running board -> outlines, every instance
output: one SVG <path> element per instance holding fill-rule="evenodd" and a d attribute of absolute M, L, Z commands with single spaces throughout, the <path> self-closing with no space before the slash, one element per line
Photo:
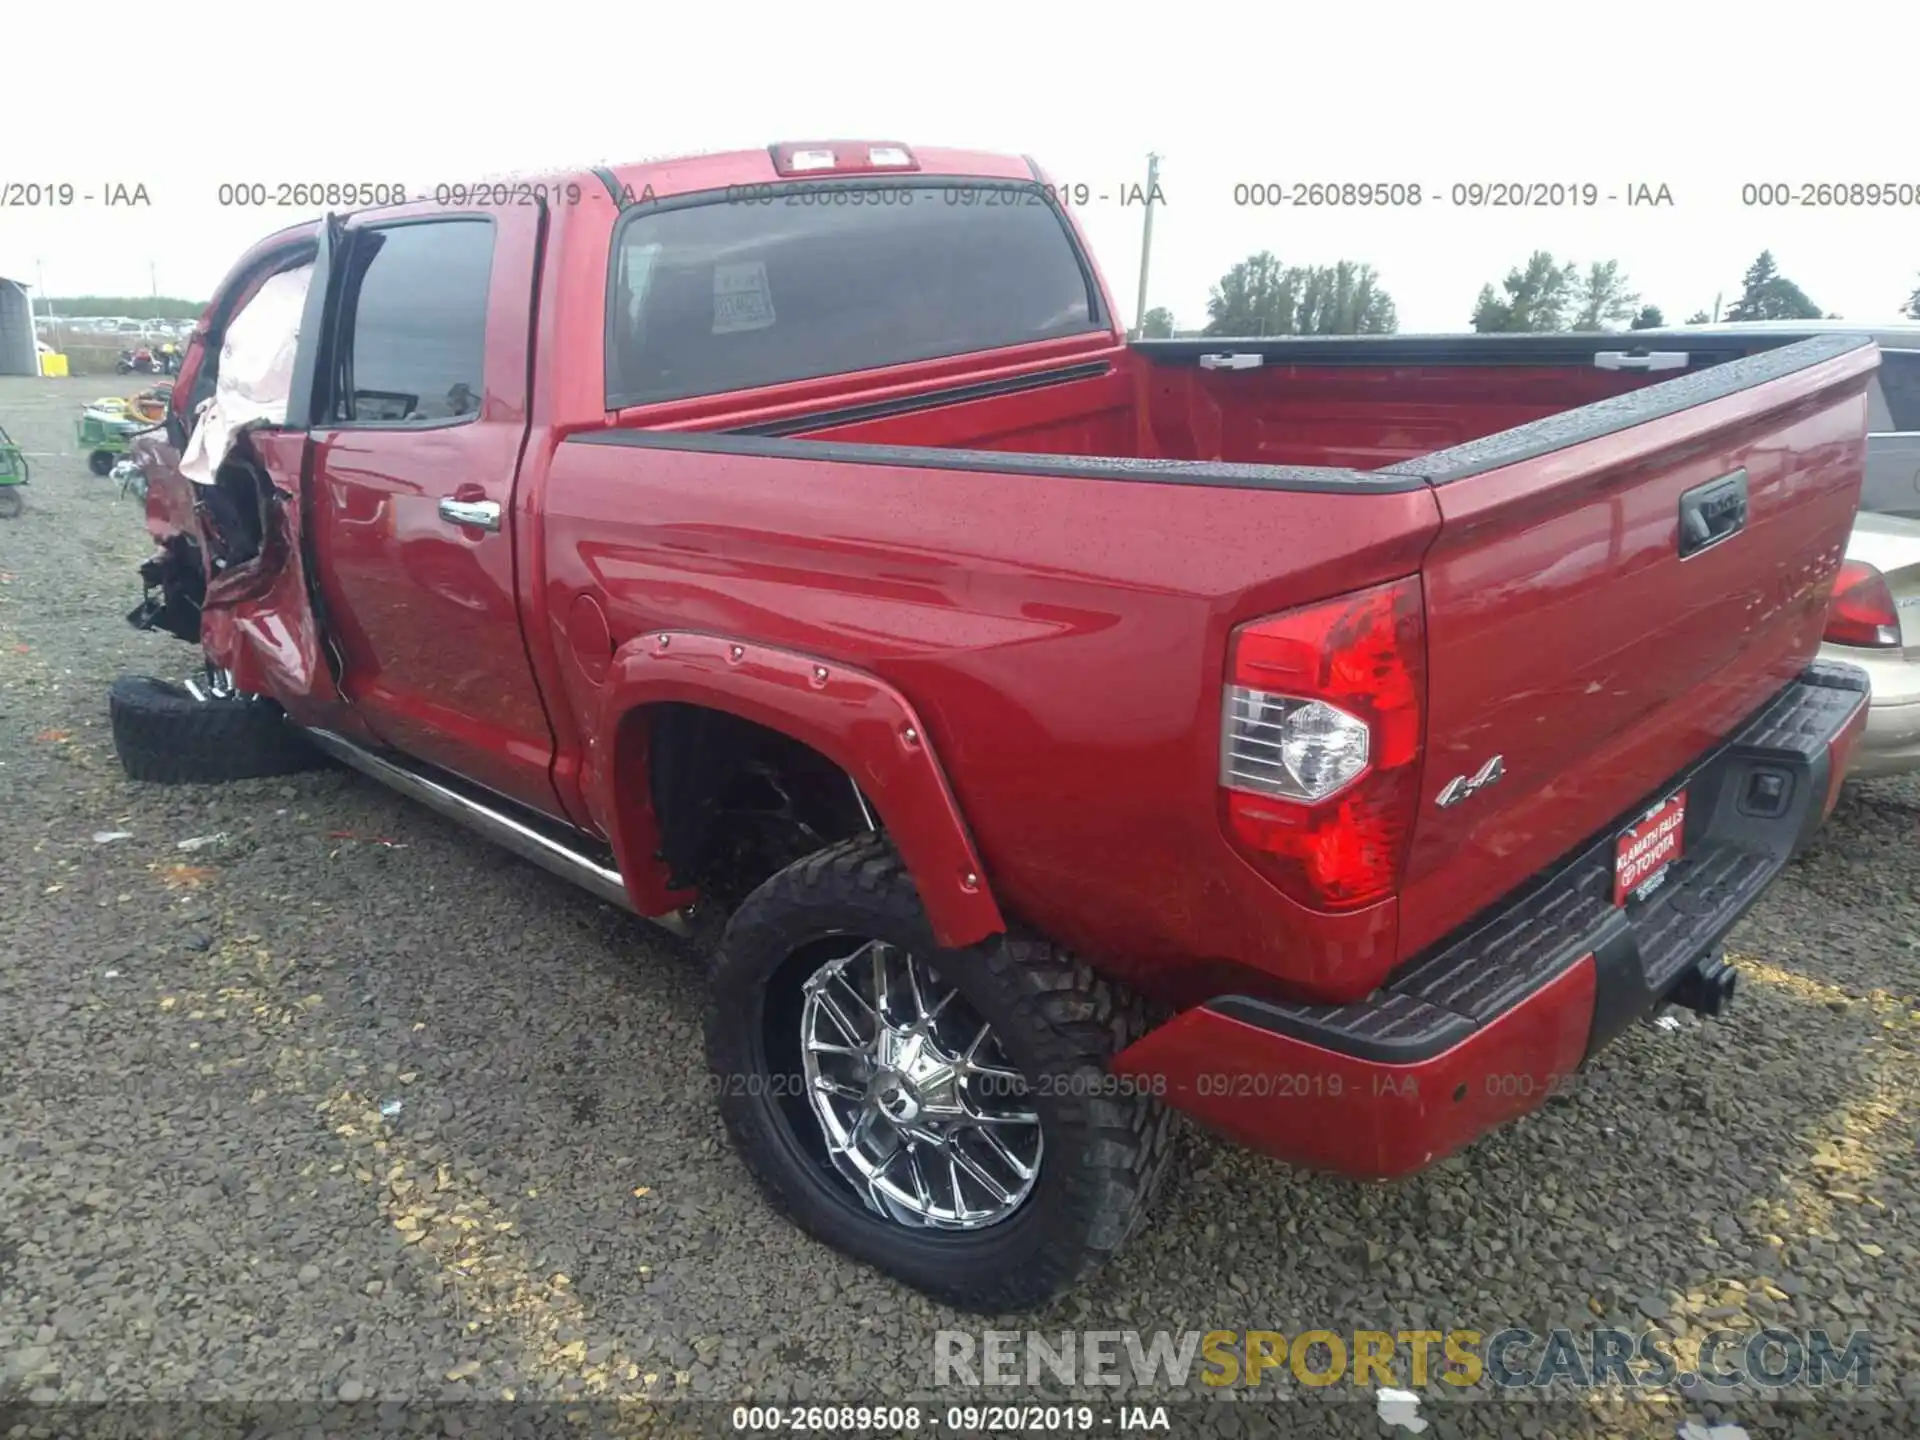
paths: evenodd
<path fill-rule="evenodd" d="M 593 859 L 556 838 L 411 767 L 398 759 L 375 753 L 335 733 L 320 729 L 305 729 L 301 732 L 320 750 L 448 818 L 458 821 L 512 852 L 559 877 L 574 882 L 601 899 L 632 912 L 634 908 L 620 872 Z M 691 932 L 683 913 L 673 912 L 665 916 L 643 917 L 684 938 Z"/>

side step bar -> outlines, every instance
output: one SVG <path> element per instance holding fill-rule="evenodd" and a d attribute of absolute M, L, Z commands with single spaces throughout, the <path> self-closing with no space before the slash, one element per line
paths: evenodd
<path fill-rule="evenodd" d="M 319 729 L 305 729 L 301 732 L 319 749 L 364 774 L 466 826 L 555 875 L 578 884 L 601 899 L 632 912 L 633 906 L 620 872 L 543 831 L 405 764 L 401 759 L 375 753 L 335 733 Z M 691 930 L 682 913 L 645 918 L 684 938 Z"/>

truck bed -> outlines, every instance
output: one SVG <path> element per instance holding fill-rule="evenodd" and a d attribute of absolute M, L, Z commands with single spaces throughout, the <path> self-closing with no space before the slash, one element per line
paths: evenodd
<path fill-rule="evenodd" d="M 936 376 L 896 385 L 885 372 L 843 379 L 830 395 L 761 408 L 750 394 L 680 415 L 638 418 L 645 428 L 881 446 L 1007 451 L 1030 455 L 1185 461 L 1375 471 L 1655 388 L 1658 395 L 1635 403 L 1609 405 L 1525 438 L 1534 442 L 1602 434 L 1757 382 L 1758 377 L 1804 366 L 1812 356 L 1860 346 L 1861 338 L 1768 336 L 1636 353 L 1630 336 L 1592 335 L 1407 336 L 1145 341 L 999 369 L 978 359 L 955 384 Z M 1448 455 L 1447 466 L 1472 458 Z"/>
<path fill-rule="evenodd" d="M 615 636 L 669 623 L 719 634 L 747 633 L 868 667 L 913 698 L 952 765 L 959 802 L 1015 909 L 1084 950 L 1145 961 L 1218 954 L 1325 999 L 1358 998 L 1387 973 L 1609 826 L 1643 795 L 1721 741 L 1792 681 L 1817 650 L 1828 585 L 1857 505 L 1872 345 L 1844 336 L 1814 338 L 1737 359 L 1702 353 L 1679 372 L 1601 369 L 1593 357 L 1619 336 L 1165 343 L 1110 348 L 1003 375 L 972 371 L 881 396 L 847 386 L 803 411 L 770 416 L 741 398 L 673 429 L 613 427 L 560 446 L 544 501 L 547 542 L 566 575 L 608 587 Z M 1316 953 L 1271 924 L 1275 893 L 1223 838 L 1217 789 L 1220 684 L 1228 631 L 1249 619 L 1413 575 L 1422 587 L 1426 660 L 1421 798 L 1396 895 L 1315 921 Z M 1679 535 L 1686 500 L 1726 484 L 1745 495 L 1740 533 L 1690 551 Z M 1499 786 L 1451 810 L 1432 797 L 1500 758 Z M 1201 355 L 1257 353 L 1258 368 L 1204 369 Z"/>

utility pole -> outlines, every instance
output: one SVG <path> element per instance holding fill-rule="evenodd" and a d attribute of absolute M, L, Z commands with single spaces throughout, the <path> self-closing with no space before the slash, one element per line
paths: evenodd
<path fill-rule="evenodd" d="M 1716 293 L 1716 298 L 1713 313 L 1714 323 L 1719 323 L 1721 312 L 1721 304 L 1724 292 Z"/>
<path fill-rule="evenodd" d="M 1154 196 L 1156 192 L 1159 156 L 1149 153 L 1148 160 L 1147 192 L 1145 206 L 1135 333 L 1135 338 L 1144 337 L 1144 322 L 1147 306 L 1149 266 L 1154 208 Z"/>
<path fill-rule="evenodd" d="M 150 296 L 156 299 L 158 294 L 157 283 L 157 272 L 155 263 L 151 258 L 149 262 L 150 280 Z"/>
<path fill-rule="evenodd" d="M 39 292 L 49 318 L 55 318 L 53 308 L 46 289 L 44 278 L 44 261 L 37 258 L 35 262 L 36 272 L 36 288 Z"/>

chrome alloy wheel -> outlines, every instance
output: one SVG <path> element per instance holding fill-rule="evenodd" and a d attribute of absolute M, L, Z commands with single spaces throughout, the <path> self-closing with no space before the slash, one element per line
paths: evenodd
<path fill-rule="evenodd" d="M 1039 1116 L 1028 1104 L 1023 1076 L 1009 1066 L 996 1038 L 953 988 L 942 986 L 925 963 L 895 946 L 871 939 L 817 969 L 804 984 L 800 1037 L 807 1096 L 833 1164 L 870 1209 L 906 1227 L 975 1231 L 1008 1219 L 1031 1193 L 1040 1168 L 1043 1140 Z"/>

